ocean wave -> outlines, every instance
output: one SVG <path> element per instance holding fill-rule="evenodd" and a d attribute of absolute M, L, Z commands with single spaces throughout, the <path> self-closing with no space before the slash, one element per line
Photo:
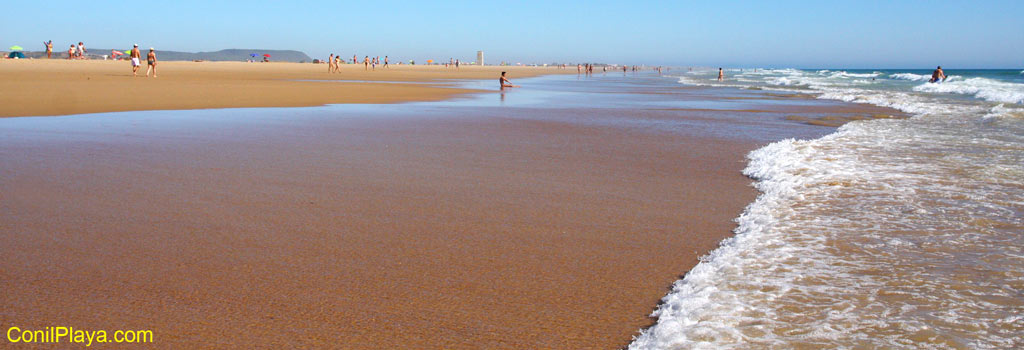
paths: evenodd
<path fill-rule="evenodd" d="M 1011 108 L 1004 105 L 1006 104 L 1000 104 L 991 108 L 983 117 L 984 120 L 999 119 L 1003 118 L 1024 119 L 1024 109 L 1020 108 Z"/>
<path fill-rule="evenodd" d="M 740 301 L 741 296 L 723 291 L 723 284 L 745 281 L 741 278 L 732 278 L 744 268 L 755 262 L 778 261 L 786 256 L 767 257 L 762 255 L 779 249 L 758 249 L 760 245 L 770 244 L 768 224 L 773 222 L 774 211 L 794 195 L 797 184 L 793 178 L 781 176 L 780 170 L 790 165 L 791 160 L 800 154 L 797 148 L 800 141 L 789 139 L 776 142 L 752 152 L 748 157 L 751 161 L 744 173 L 759 180 L 754 184 L 762 193 L 744 212 L 737 220 L 739 226 L 735 231 L 736 235 L 723 241 L 718 248 L 700 259 L 700 263 L 673 285 L 672 291 L 662 299 L 663 303 L 651 316 L 657 318 L 656 324 L 642 332 L 628 347 L 632 350 L 654 350 L 682 348 L 700 341 L 715 344 L 740 343 L 744 337 L 734 328 L 745 318 L 735 316 L 737 310 L 729 306 Z M 786 292 L 789 288 L 779 288 L 768 292 L 777 295 Z"/>
<path fill-rule="evenodd" d="M 678 83 L 686 85 L 701 86 L 714 86 L 710 83 L 711 79 L 701 78 L 695 78 L 679 76 L 678 79 Z"/>
<path fill-rule="evenodd" d="M 808 85 L 806 82 L 802 82 L 796 78 L 790 77 L 778 77 L 774 78 L 769 78 L 766 82 L 771 85 L 782 86 Z"/>
<path fill-rule="evenodd" d="M 765 76 L 760 86 L 775 90 L 806 88 L 818 93 L 817 97 L 893 108 L 915 115 L 909 120 L 892 119 L 852 122 L 817 140 L 781 140 L 750 153 L 744 174 L 754 179 L 760 195 L 738 218 L 734 236 L 725 240 L 677 283 L 652 315 L 657 324 L 641 332 L 629 346 L 630 350 L 712 348 L 841 348 L 856 344 L 869 348 L 939 348 L 951 344 L 966 348 L 1017 348 L 1024 319 L 1005 316 L 1020 310 L 1002 285 L 1020 280 L 1019 267 L 1024 258 L 950 261 L 949 256 L 982 252 L 1020 252 L 1020 239 L 1012 230 L 1024 220 L 1012 209 L 1021 207 L 1019 179 L 1024 174 L 1021 129 L 1024 108 L 1007 101 L 992 107 L 992 99 L 1016 100 L 1012 95 L 1024 85 L 981 78 L 950 77 L 945 83 L 916 85 L 885 80 L 866 86 L 867 79 L 851 79 L 830 71 L 811 72 L 792 70 Z M 896 72 L 889 79 L 926 82 L 931 76 Z M 963 283 L 982 270 L 992 284 Z M 949 338 L 966 329 L 987 329 L 972 336 Z M 966 94 L 987 101 L 953 98 L 937 93 Z M 999 295 L 992 299 L 976 297 L 980 295 Z"/>
<path fill-rule="evenodd" d="M 948 131 L 954 119 L 941 117 L 912 120 L 878 120 L 846 124 L 832 134 L 813 140 L 782 140 L 750 152 L 744 174 L 754 179 L 760 195 L 737 219 L 735 234 L 706 256 L 681 280 L 677 281 L 653 315 L 658 321 L 634 339 L 630 350 L 714 348 L 719 349 L 773 348 L 939 348 L 951 344 L 966 348 L 1016 348 L 1023 320 L 1006 318 L 1017 309 L 1013 290 L 1000 286 L 1021 276 L 1014 267 L 1022 260 L 1005 259 L 950 261 L 952 254 L 984 252 L 1015 252 L 1020 244 L 1011 233 L 998 229 L 999 225 L 1015 225 L 1011 205 L 1022 169 L 1018 152 L 1010 153 L 996 149 L 1007 146 L 1001 137 L 967 138 L 974 149 L 962 151 L 964 137 Z M 966 329 L 987 329 L 985 333 L 953 339 L 945 336 Z M 994 280 L 991 284 L 963 282 L 979 272 Z M 978 173 L 973 177 L 956 176 L 966 171 Z M 986 127 L 980 129 L 1002 135 L 1000 130 Z M 971 223 L 993 221 L 988 228 Z M 978 298 L 979 294 L 1000 296 L 995 298 Z M 946 150 L 929 156 L 932 148 Z"/>
<path fill-rule="evenodd" d="M 779 69 L 773 69 L 755 68 L 757 69 L 744 70 L 743 74 L 756 75 L 762 76 L 765 75 L 789 75 L 800 74 L 803 72 L 801 70 L 789 68 Z"/>
<path fill-rule="evenodd" d="M 926 81 L 931 79 L 930 75 L 917 74 L 911 73 L 896 73 L 889 76 L 890 79 L 902 80 L 917 81 Z"/>
<path fill-rule="evenodd" d="M 885 92 L 866 89 L 846 88 L 829 88 L 820 90 L 817 98 L 842 101 L 847 102 L 868 104 L 876 106 L 892 108 L 904 112 L 917 115 L 968 112 L 975 109 L 970 106 L 953 106 L 937 103 L 923 97 L 901 92 Z"/>
<path fill-rule="evenodd" d="M 832 72 L 825 70 L 827 71 L 820 71 L 817 73 L 822 74 L 828 73 L 828 76 L 832 78 L 872 78 L 877 77 L 884 74 L 880 72 L 864 73 L 851 73 L 844 71 L 838 71 Z"/>
<path fill-rule="evenodd" d="M 677 82 L 684 85 L 698 86 L 713 87 L 721 87 L 744 88 L 749 88 L 751 85 L 734 84 L 717 82 L 717 76 L 714 78 L 698 78 L 679 76 Z M 735 80 L 725 80 L 728 81 L 737 81 Z M 741 81 L 750 81 L 745 79 Z"/>
<path fill-rule="evenodd" d="M 990 79 L 979 77 L 953 81 L 948 80 L 942 83 L 927 83 L 913 87 L 913 91 L 933 93 L 949 93 L 973 96 L 977 98 L 992 102 L 1000 102 L 1007 103 L 1024 104 L 1024 84 L 1002 82 Z"/>

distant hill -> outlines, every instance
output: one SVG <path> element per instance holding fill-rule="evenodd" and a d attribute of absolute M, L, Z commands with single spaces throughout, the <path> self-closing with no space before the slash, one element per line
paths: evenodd
<path fill-rule="evenodd" d="M 261 61 L 264 54 L 271 55 L 270 60 L 276 62 L 311 62 L 312 58 L 300 51 L 288 50 L 244 49 L 229 49 L 211 52 L 195 52 L 164 51 L 157 49 L 157 59 L 164 61 L 191 61 L 195 60 L 216 61 L 245 61 L 253 58 L 250 54 L 256 54 Z M 87 54 L 92 59 L 97 59 L 104 55 L 109 55 L 111 49 L 96 49 L 87 47 Z M 27 58 L 45 58 L 45 51 L 23 51 Z M 56 47 L 53 58 L 67 58 L 67 49 L 60 51 Z M 148 52 L 148 48 L 142 48 L 143 59 Z M 119 50 L 119 52 L 130 48 L 127 47 Z"/>

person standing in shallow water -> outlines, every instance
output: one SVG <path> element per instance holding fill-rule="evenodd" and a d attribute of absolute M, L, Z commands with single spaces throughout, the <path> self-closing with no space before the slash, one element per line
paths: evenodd
<path fill-rule="evenodd" d="M 947 78 L 943 71 L 941 67 L 942 66 L 937 66 L 937 67 L 933 72 L 932 76 L 929 82 L 934 83 L 938 82 L 943 81 Z"/>
<path fill-rule="evenodd" d="M 720 82 L 724 81 L 724 73 L 722 68 L 719 68 L 718 77 L 718 81 Z"/>

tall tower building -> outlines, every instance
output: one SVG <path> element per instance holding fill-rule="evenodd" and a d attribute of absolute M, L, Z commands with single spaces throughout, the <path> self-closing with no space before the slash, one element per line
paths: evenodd
<path fill-rule="evenodd" d="M 483 51 L 477 51 L 477 64 L 481 66 L 485 65 L 484 64 L 484 55 Z"/>

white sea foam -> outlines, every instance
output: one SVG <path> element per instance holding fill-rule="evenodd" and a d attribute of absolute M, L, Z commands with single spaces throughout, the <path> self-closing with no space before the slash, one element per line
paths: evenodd
<path fill-rule="evenodd" d="M 1016 107 L 1017 108 L 1009 107 L 1004 104 L 1000 104 L 993 107 L 983 116 L 983 119 L 988 119 L 1011 118 L 1024 119 L 1024 108 Z"/>
<path fill-rule="evenodd" d="M 884 74 L 880 72 L 864 73 L 849 73 L 845 71 L 837 71 L 833 72 L 825 71 L 819 71 L 820 74 L 828 73 L 829 77 L 836 78 L 870 78 L 877 77 Z"/>
<path fill-rule="evenodd" d="M 903 80 L 918 81 L 925 81 L 930 80 L 931 76 L 929 75 L 918 74 L 910 73 L 898 73 L 890 75 L 891 79 Z"/>
<path fill-rule="evenodd" d="M 996 220 L 1012 227 L 1024 222 L 998 203 L 1016 195 L 1003 193 L 1018 186 L 1011 180 L 1024 171 L 1022 151 L 947 155 L 965 130 L 950 131 L 945 118 L 911 120 L 881 120 L 851 123 L 818 140 L 783 140 L 751 152 L 745 174 L 755 179 L 760 195 L 737 220 L 736 235 L 701 260 L 672 290 L 653 314 L 659 321 L 636 338 L 629 349 L 857 347 L 872 348 L 934 348 L 947 342 L 970 348 L 1012 348 L 1022 344 L 1019 336 L 1024 320 L 1011 318 L 1019 302 L 1009 299 L 975 297 L 979 295 L 1015 295 L 1015 291 L 998 286 L 1002 283 L 1020 284 L 1024 274 L 1014 267 L 1024 263 L 1024 257 L 1004 255 L 1021 249 L 1020 234 L 972 225 L 973 220 Z M 977 262 L 953 259 L 954 255 L 978 253 L 998 254 L 1000 258 Z M 962 172 L 967 163 L 985 173 L 977 177 L 949 179 L 951 174 Z M 946 335 L 966 329 L 986 329 L 967 338 L 951 340 Z M 922 143 L 942 148 L 944 152 L 928 157 L 916 150 Z M 996 138 L 985 137 L 971 142 L 985 142 L 984 150 L 1003 144 Z M 989 283 L 963 282 L 988 269 L 980 275 L 1001 281 Z M 970 193 L 972 203 L 946 200 Z M 1010 181 L 1000 188 L 992 176 Z M 1012 135 L 982 126 L 980 130 Z M 923 131 L 913 128 L 924 123 Z M 992 160 L 993 156 L 1010 158 Z"/>
<path fill-rule="evenodd" d="M 717 78 L 702 78 L 704 77 L 697 78 L 693 77 L 679 76 L 678 79 L 678 83 L 686 85 L 697 86 L 719 87 L 723 87 L 746 88 L 753 85 L 751 84 L 735 84 L 731 83 L 735 80 L 728 80 L 728 83 L 723 83 L 717 82 Z"/>
<path fill-rule="evenodd" d="M 970 95 L 987 101 L 1024 104 L 1024 84 L 1020 84 L 996 81 L 991 79 L 977 77 L 956 81 L 948 81 L 941 83 L 931 83 L 919 85 L 913 88 L 914 91 L 936 93 L 950 93 L 966 95 Z"/>
<path fill-rule="evenodd" d="M 785 77 L 776 77 L 774 78 L 769 78 L 767 81 L 768 84 L 782 86 L 806 85 L 808 84 L 795 78 Z"/>
<path fill-rule="evenodd" d="M 681 84 L 697 86 L 713 86 L 711 83 L 712 80 L 704 78 L 694 78 L 690 77 L 680 76 L 677 81 Z"/>
<path fill-rule="evenodd" d="M 745 174 L 755 179 L 761 195 L 739 216 L 736 234 L 704 258 L 673 289 L 653 315 L 659 321 L 636 338 L 629 349 L 758 348 L 1024 348 L 1024 317 L 1019 317 L 1020 301 L 1015 298 L 1024 280 L 1024 243 L 1020 179 L 1024 174 L 1024 108 L 1008 101 L 996 106 L 977 100 L 964 101 L 941 96 L 952 93 L 988 100 L 1015 100 L 1012 94 L 1019 84 L 971 78 L 911 89 L 905 85 L 865 84 L 867 80 L 830 71 L 811 72 L 778 70 L 764 75 L 764 86 L 780 89 L 798 85 L 818 91 L 821 98 L 893 107 L 915 115 L 911 120 L 880 120 L 849 123 L 832 134 L 816 140 L 783 140 L 751 152 Z M 929 76 L 898 72 L 889 78 L 924 82 Z"/>

